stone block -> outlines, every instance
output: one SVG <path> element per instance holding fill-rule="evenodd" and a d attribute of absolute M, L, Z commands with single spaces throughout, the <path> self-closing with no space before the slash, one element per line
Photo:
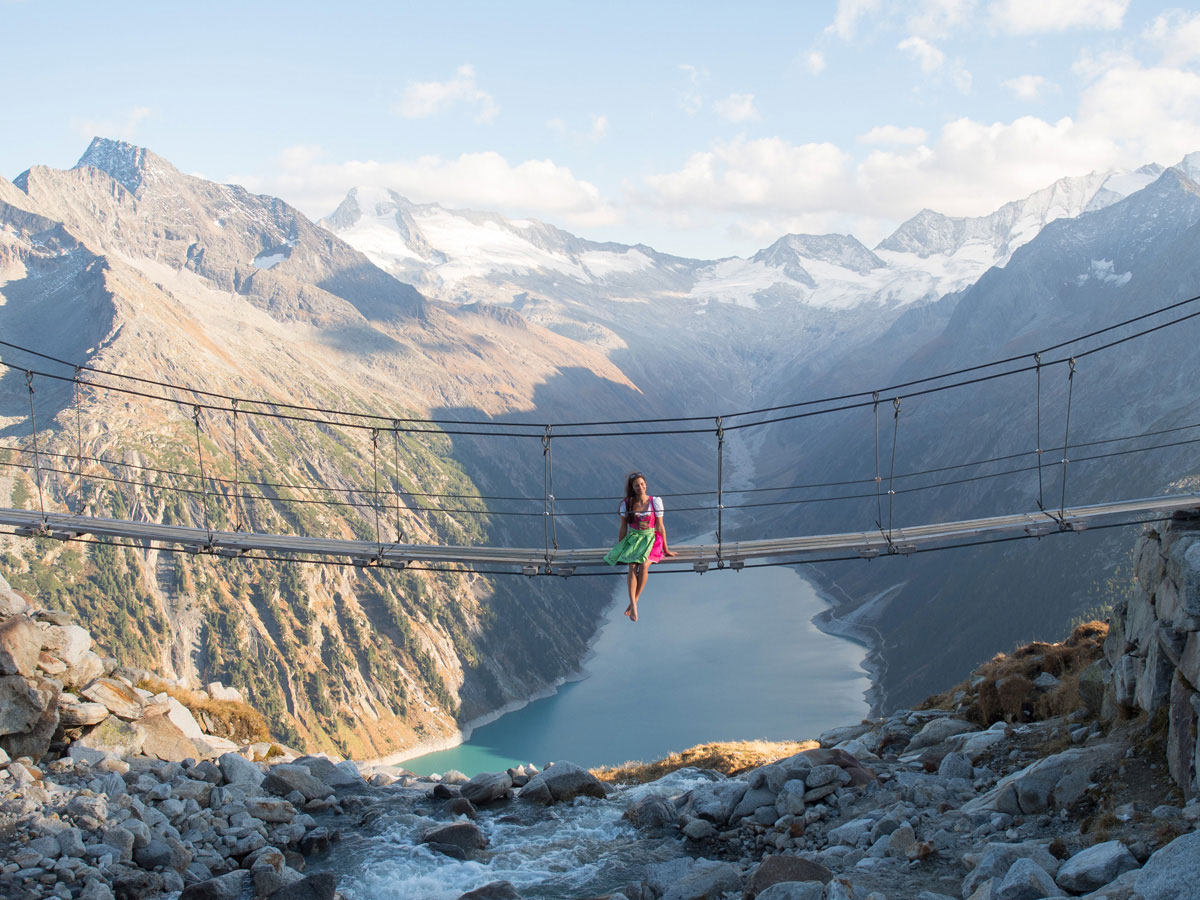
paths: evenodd
<path fill-rule="evenodd" d="M 1174 667 L 1156 637 L 1149 642 L 1144 668 L 1136 686 L 1134 700 L 1135 704 L 1145 711 L 1152 713 L 1165 706 L 1169 701 L 1171 685 L 1174 674 Z"/>
<path fill-rule="evenodd" d="M 1178 537 L 1172 542 L 1167 554 L 1166 570 L 1179 589 L 1181 609 L 1185 615 L 1200 617 L 1200 535 L 1193 533 L 1187 533 Z"/>
<path fill-rule="evenodd" d="M 41 650 L 41 633 L 36 623 L 30 617 L 19 615 L 0 621 L 0 675 L 17 675 L 31 677 L 35 674 Z"/>
<path fill-rule="evenodd" d="M 1193 700 L 1197 695 L 1177 671 L 1172 681 L 1169 707 L 1169 725 L 1166 751 L 1168 768 L 1172 778 L 1185 792 L 1187 796 L 1192 796 L 1195 773 L 1197 715 Z"/>
<path fill-rule="evenodd" d="M 132 721 L 141 717 L 143 704 L 142 699 L 133 688 L 118 680 L 109 678 L 98 678 L 80 692 L 83 697 L 91 701 L 103 704 L 112 714 L 126 721 Z"/>
<path fill-rule="evenodd" d="M 1135 548 L 1134 572 L 1138 581 L 1148 592 L 1152 592 L 1162 579 L 1165 569 L 1165 561 L 1162 555 L 1162 548 L 1157 533 L 1151 532 L 1139 539 Z"/>
<path fill-rule="evenodd" d="M 1140 590 L 1135 590 L 1128 600 L 1125 621 L 1125 637 L 1128 642 L 1134 644 L 1139 655 L 1145 655 L 1155 637 L 1157 624 L 1153 605 L 1148 595 Z"/>
<path fill-rule="evenodd" d="M 1193 832 L 1177 838 L 1151 855 L 1137 875 L 1134 883 L 1135 889 L 1146 900 L 1176 900 L 1200 896 L 1200 832 Z"/>
<path fill-rule="evenodd" d="M 124 721 L 110 714 L 106 719 L 89 729 L 75 744 L 89 749 L 110 752 L 121 757 L 139 754 L 146 735 L 139 726 Z"/>
<path fill-rule="evenodd" d="M 40 694 L 23 676 L 15 675 L 0 676 L 0 735 L 23 733 L 33 728 L 40 718 L 45 709 Z"/>
<path fill-rule="evenodd" d="M 1081 893 L 1098 890 L 1111 882 L 1124 873 L 1138 868 L 1137 861 L 1121 841 L 1114 840 L 1091 846 L 1074 855 L 1061 866 L 1055 880 L 1060 888 L 1075 893 Z"/>
<path fill-rule="evenodd" d="M 1111 683 L 1114 703 L 1122 710 L 1130 710 L 1134 706 L 1136 690 L 1145 666 L 1145 659 L 1130 654 L 1126 654 L 1118 659 L 1113 668 Z"/>
<path fill-rule="evenodd" d="M 79 664 L 86 653 L 90 651 L 93 643 L 90 633 L 78 625 L 73 624 L 61 625 L 51 625 L 41 623 L 41 636 L 42 648 L 60 659 L 70 667 Z"/>
<path fill-rule="evenodd" d="M 1127 603 L 1121 602 L 1115 606 L 1110 616 L 1109 627 L 1103 645 L 1104 657 L 1110 665 L 1115 667 L 1120 658 L 1132 650 L 1126 637 L 1126 619 Z M 1135 591 L 1141 590 L 1138 586 L 1134 586 Z"/>
<path fill-rule="evenodd" d="M 31 607 L 26 600 L 12 589 L 7 580 L 0 576 L 0 617 L 25 614 Z"/>
<path fill-rule="evenodd" d="M 194 759 L 199 756 L 196 746 L 175 724 L 171 719 L 164 715 L 143 718 L 138 722 L 145 735 L 142 747 L 143 754 L 163 760 L 180 761 L 190 758 Z"/>

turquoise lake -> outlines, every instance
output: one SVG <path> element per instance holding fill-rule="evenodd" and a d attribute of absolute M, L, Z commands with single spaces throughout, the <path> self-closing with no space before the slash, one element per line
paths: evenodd
<path fill-rule="evenodd" d="M 584 679 L 562 685 L 553 696 L 541 699 L 475 730 L 467 743 L 401 763 L 418 775 L 455 769 L 470 775 L 530 762 L 542 768 L 548 761 L 564 759 L 589 767 L 633 760 L 652 760 L 703 742 L 722 740 L 801 740 L 815 737 L 823 730 L 860 721 L 869 711 L 864 695 L 870 684 L 861 664 L 865 654 L 863 646 L 820 632 L 810 620 L 826 606 L 812 585 L 794 569 L 784 567 L 682 574 L 653 573 L 639 604 L 639 621 L 633 624 L 621 614 L 627 602 L 623 579 L 614 578 L 614 600 L 584 668 Z"/>

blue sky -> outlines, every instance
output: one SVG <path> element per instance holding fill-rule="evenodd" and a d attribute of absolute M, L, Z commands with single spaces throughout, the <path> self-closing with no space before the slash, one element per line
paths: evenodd
<path fill-rule="evenodd" d="M 751 253 L 787 232 L 851 232 L 871 245 L 924 206 L 955 215 L 984 214 L 1065 175 L 1172 162 L 1200 147 L 1200 11 L 1122 0 L 847 0 L 825 3 L 606 3 L 272 3 L 94 3 L 0 0 L 5 59 L 0 71 L 0 173 L 10 179 L 32 164 L 70 167 L 95 133 L 147 146 L 185 171 L 280 196 L 314 218 L 329 213 L 351 185 L 367 182 L 393 188 L 415 200 L 537 217 L 592 239 L 647 243 L 667 252 L 704 257 Z"/>

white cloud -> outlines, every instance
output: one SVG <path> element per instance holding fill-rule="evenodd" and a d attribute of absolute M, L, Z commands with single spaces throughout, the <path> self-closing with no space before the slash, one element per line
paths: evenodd
<path fill-rule="evenodd" d="M 945 55 L 939 49 L 923 38 L 916 36 L 911 36 L 898 43 L 897 48 L 918 62 L 922 71 L 928 74 L 933 72 L 940 68 L 945 62 Z"/>
<path fill-rule="evenodd" d="M 1143 33 L 1143 37 L 1159 49 L 1164 64 L 1172 66 L 1181 66 L 1186 65 L 1200 58 L 1200 13 L 1189 14 L 1182 10 L 1168 10 L 1155 18 Z"/>
<path fill-rule="evenodd" d="M 1040 98 L 1044 90 L 1052 85 L 1042 76 L 1026 74 L 1002 82 L 1002 86 L 1010 89 L 1020 100 L 1036 100 Z"/>
<path fill-rule="evenodd" d="M 644 199 L 651 205 L 664 209 L 686 211 L 697 209 L 711 211 L 774 210 L 810 213 L 836 206 L 836 198 L 844 194 L 848 181 L 849 155 L 830 143 L 796 145 L 781 138 L 750 140 L 740 137 L 734 141 L 716 143 L 711 150 L 693 153 L 678 171 L 645 177 L 648 193 Z"/>
<path fill-rule="evenodd" d="M 411 82 L 407 85 L 402 100 L 394 109 L 405 118 L 424 118 L 443 113 L 460 104 L 476 108 L 475 121 L 485 123 L 493 121 L 499 113 L 499 108 L 491 95 L 478 87 L 473 66 L 466 63 L 457 69 L 453 77 L 443 82 Z"/>
<path fill-rule="evenodd" d="M 1170 67 L 1142 67 L 1124 57 L 1111 57 L 1105 70 L 1095 58 L 1075 113 L 1052 121 L 1030 115 L 994 123 L 962 117 L 945 124 L 935 135 L 926 135 L 920 128 L 880 125 L 857 138 L 868 149 L 858 161 L 843 149 L 828 143 L 797 145 L 780 138 L 720 142 L 685 158 L 677 169 L 646 178 L 640 202 L 671 215 L 674 224 L 694 228 L 721 220 L 739 240 L 776 236 L 799 222 L 848 230 L 862 238 L 927 206 L 949 215 L 982 215 L 1064 177 L 1113 168 L 1132 168 L 1148 162 L 1172 163 L 1200 147 L 1200 73 Z"/>
<path fill-rule="evenodd" d="M 896 144 L 911 145 L 924 143 L 927 139 L 927 134 L 925 130 L 919 127 L 909 127 L 903 128 L 891 125 L 874 127 L 864 134 L 859 136 L 857 140 L 861 143 L 870 144 Z"/>
<path fill-rule="evenodd" d="M 814 50 L 809 52 L 805 57 L 805 65 L 812 74 L 817 75 L 824 71 L 827 64 L 825 56 L 822 52 Z"/>
<path fill-rule="evenodd" d="M 359 185 L 390 188 L 416 202 L 436 202 L 452 206 L 498 211 L 514 215 L 532 215 L 563 220 L 574 226 L 594 226 L 616 223 L 621 216 L 592 183 L 577 178 L 570 169 L 547 159 L 511 163 L 495 151 L 468 153 L 449 159 L 434 155 L 396 161 L 352 160 L 337 162 L 325 160 L 318 147 L 302 146 L 285 149 L 279 156 L 277 170 L 268 176 L 234 176 L 230 180 L 254 191 L 281 196 L 315 218 L 331 213 L 350 188 Z"/>
<path fill-rule="evenodd" d="M 1000 30 L 1014 34 L 1034 34 L 1060 32 L 1074 29 L 1115 31 L 1121 28 L 1130 0 L 995 0 L 989 9 L 991 19 Z"/>
<path fill-rule="evenodd" d="M 590 125 L 586 130 L 578 131 L 571 131 L 562 118 L 556 117 L 547 121 L 547 128 L 561 138 L 566 138 L 593 143 L 599 143 L 608 135 L 610 124 L 607 116 L 593 113 L 590 117 Z"/>
<path fill-rule="evenodd" d="M 827 27 L 826 31 L 834 34 L 844 40 L 849 41 L 854 37 L 858 22 L 862 18 L 879 11 L 881 4 L 880 0 L 838 0 L 834 21 Z"/>
<path fill-rule="evenodd" d="M 928 37 L 944 38 L 949 36 L 953 30 L 966 24 L 974 8 L 974 0 L 922 0 L 911 6 L 905 21 L 907 31 L 912 34 Z"/>
<path fill-rule="evenodd" d="M 139 106 L 130 108 L 123 119 L 112 120 L 108 119 L 102 120 L 71 118 L 70 125 L 77 133 L 88 138 L 97 136 L 131 141 L 134 137 L 140 125 L 152 112 L 149 107 Z"/>
<path fill-rule="evenodd" d="M 727 97 L 714 103 L 713 107 L 720 116 L 730 122 L 737 123 L 749 121 L 756 121 L 761 118 L 754 102 L 754 95 L 733 93 Z"/>

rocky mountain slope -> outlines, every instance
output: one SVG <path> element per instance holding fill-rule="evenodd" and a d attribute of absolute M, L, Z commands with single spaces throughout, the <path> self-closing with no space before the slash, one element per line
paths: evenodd
<path fill-rule="evenodd" d="M 561 377 L 598 409 L 614 408 L 636 389 L 603 356 L 514 316 L 430 302 L 282 202 L 185 175 L 148 150 L 97 139 L 72 170 L 33 167 L 12 183 L 0 182 L 0 326 L 6 340 L 68 361 L 223 395 L 399 416 L 458 406 L 489 415 L 533 408 L 540 387 Z M 469 573 L 392 572 L 226 561 L 131 547 L 8 541 L 3 562 L 13 583 L 78 612 L 104 643 L 178 675 L 241 684 L 282 734 L 297 743 L 377 753 L 453 734 L 457 724 L 524 697 L 574 670 L 605 599 L 599 592 L 538 583 L 495 582 Z M 376 526 L 369 495 L 361 506 L 318 510 L 310 492 L 252 488 L 236 503 L 229 488 L 237 439 L 241 479 L 274 484 L 318 483 L 360 501 L 373 478 L 370 433 L 240 414 L 206 411 L 201 424 L 212 497 L 166 489 L 199 484 L 192 393 L 159 390 L 176 403 L 127 403 L 108 377 L 92 373 L 83 391 L 40 377 L 35 400 L 41 450 L 64 455 L 44 484 L 51 505 L 218 527 L 289 527 L 310 534 L 374 537 Z M 505 526 L 480 515 L 444 513 L 425 493 L 478 494 L 449 440 L 431 435 L 406 438 L 389 450 L 385 476 L 408 496 L 399 525 L 414 540 L 477 541 Z M 29 437 L 29 400 L 23 368 L 70 376 L 72 369 L 5 348 L 0 396 L 7 447 L 25 447 Z M 2 488 L 17 506 L 42 503 L 32 470 L 5 468 Z M 87 463 L 80 486 L 64 461 L 81 447 Z M 154 468 L 190 473 L 189 480 L 154 473 Z"/>
<path fill-rule="evenodd" d="M 778 428 L 761 456 L 780 462 L 769 483 L 786 484 L 862 479 L 862 499 L 852 504 L 821 503 L 771 516 L 774 528 L 836 530 L 874 528 L 882 507 L 885 527 L 891 510 L 896 525 L 974 517 L 1011 511 L 1100 502 L 1194 488 L 1198 468 L 1193 445 L 1200 408 L 1186 375 L 1195 356 L 1196 324 L 1192 320 L 1090 356 L 1084 350 L 1167 321 L 1163 315 L 1049 354 L 1041 378 L 1042 447 L 1046 450 L 1040 488 L 1037 468 L 1038 390 L 1035 372 L 924 396 L 902 397 L 900 418 L 895 421 L 889 395 L 881 414 L 882 474 L 887 480 L 894 433 L 898 495 L 877 504 L 870 480 L 877 469 L 871 408 L 821 419 L 819 428 Z M 1003 267 L 989 270 L 975 285 L 926 309 L 903 315 L 891 329 L 858 353 L 857 385 L 901 384 L 922 376 L 1025 352 L 1032 367 L 1034 350 L 1196 295 L 1200 279 L 1200 188 L 1182 166 L 1166 170 L 1148 186 L 1117 203 L 1048 225 Z M 947 675 L 1056 621 L 1062 627 L 1086 608 L 1088 587 L 1106 582 L 1123 563 L 1120 532 L 970 549 L 873 567 L 830 566 L 825 573 L 857 599 L 848 609 L 878 597 L 858 618 L 878 631 L 890 662 L 884 681 L 890 702 L 906 703 L 927 694 Z M 817 393 L 845 393 L 846 380 L 832 372 L 813 382 Z M 1062 450 L 1070 394 L 1070 458 L 1063 492 Z M 999 457 L 1012 457 L 947 471 L 942 467 Z M 1151 432 L 1165 432 L 1157 438 L 1112 440 Z M 1065 357 L 1080 353 L 1073 378 Z"/>

